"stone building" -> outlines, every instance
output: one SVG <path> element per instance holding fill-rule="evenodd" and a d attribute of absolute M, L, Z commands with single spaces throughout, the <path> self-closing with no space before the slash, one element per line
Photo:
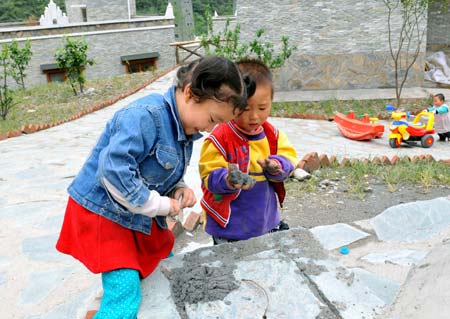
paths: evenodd
<path fill-rule="evenodd" d="M 16 40 L 20 43 L 30 39 L 33 55 L 26 72 L 25 84 L 29 86 L 54 81 L 59 81 L 65 78 L 64 70 L 57 69 L 54 56 L 57 48 L 62 46 L 64 37 L 69 37 L 79 39 L 85 39 L 88 44 L 88 57 L 95 60 L 95 64 L 86 68 L 85 72 L 86 78 L 102 78 L 155 68 L 163 69 L 173 66 L 175 62 L 174 50 L 169 44 L 175 41 L 174 22 L 174 16 L 171 7 L 167 10 L 165 16 L 135 17 L 136 9 L 135 0 L 66 0 L 67 16 L 59 14 L 59 8 L 54 8 L 54 4 L 52 0 L 41 18 L 41 25 L 28 27 L 26 26 L 0 27 L 0 45 Z M 66 17 L 65 21 L 60 16 Z"/>
<path fill-rule="evenodd" d="M 429 53 L 439 51 L 443 51 L 450 58 L 450 3 L 447 7 L 442 13 L 442 4 L 438 2 L 433 2 L 430 6 L 428 13 L 428 19 L 427 42 L 427 50 Z"/>
<path fill-rule="evenodd" d="M 295 45 L 297 49 L 282 69 L 277 72 L 277 88 L 284 90 L 295 90 L 373 88 L 394 87 L 394 69 L 389 50 L 387 18 L 387 10 L 382 0 L 368 2 L 355 0 L 302 0 L 296 1 L 274 0 L 248 1 L 235 0 L 236 13 L 231 22 L 241 24 L 241 39 L 245 41 L 253 39 L 257 29 L 262 28 L 266 30 L 266 39 L 279 44 L 281 35 L 288 35 L 290 44 Z M 448 48 L 450 43 L 450 9 L 445 14 L 439 13 L 435 4 L 429 9 L 428 20 L 421 23 L 421 28 L 428 28 L 428 45 L 423 45 L 416 62 L 410 71 L 406 86 L 423 86 L 425 60 L 427 49 Z M 393 13 L 392 35 L 398 34 L 402 17 L 398 10 Z M 223 27 L 225 19 L 215 18 L 216 30 Z"/>

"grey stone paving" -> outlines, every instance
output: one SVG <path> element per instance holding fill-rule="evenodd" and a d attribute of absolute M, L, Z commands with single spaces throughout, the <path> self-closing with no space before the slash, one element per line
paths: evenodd
<path fill-rule="evenodd" d="M 82 318 L 85 312 L 94 305 L 100 292 L 100 277 L 92 275 L 76 261 L 55 251 L 54 246 L 60 227 L 67 198 L 66 188 L 81 166 L 107 121 L 115 111 L 137 98 L 153 92 L 163 92 L 172 81 L 173 72 L 141 91 L 109 107 L 71 122 L 37 133 L 0 141 L 0 239 L 3 243 L 0 247 L 0 305 L 2 309 L 1 318 Z M 334 122 L 277 119 L 272 121 L 287 133 L 300 155 L 313 151 L 341 156 L 364 157 L 368 155 L 423 154 L 431 152 L 435 158 L 449 158 L 450 144 L 438 144 L 429 150 L 418 148 L 391 150 L 384 139 L 366 143 L 349 141 L 340 136 Z M 311 247 L 303 243 L 292 246 L 295 242 L 282 242 L 283 247 L 291 246 L 291 254 L 297 254 L 286 263 L 284 255 L 272 255 L 267 250 L 278 249 L 274 244 L 261 250 L 259 255 L 254 251 L 248 253 L 249 258 L 236 263 L 236 271 L 232 274 L 239 282 L 251 271 L 251 280 L 260 281 L 267 286 L 271 296 L 278 296 L 279 290 L 270 291 L 270 279 L 258 272 L 271 266 L 279 281 L 287 279 L 282 275 L 289 271 L 293 278 L 301 277 L 293 291 L 312 303 L 305 303 L 303 308 L 281 309 L 272 306 L 268 308 L 269 313 L 282 317 L 282 311 L 297 311 L 312 319 L 319 313 L 329 313 L 330 307 L 324 300 L 319 300 L 317 292 L 300 283 L 306 279 L 295 270 L 299 261 L 294 258 L 309 258 L 306 263 L 319 259 L 329 262 L 324 267 L 336 268 L 340 262 L 326 255 L 315 258 L 305 254 Z M 144 301 L 141 311 L 141 318 L 176 318 L 176 308 L 168 308 L 155 310 L 159 300 L 166 304 L 171 302 L 168 296 L 167 278 L 159 271 L 143 282 L 144 295 L 148 296 Z M 251 284 L 243 284 L 222 302 L 205 305 L 191 305 L 187 308 L 191 318 L 202 317 L 206 309 L 237 311 L 233 298 L 249 297 L 254 299 L 243 311 L 250 314 L 261 311 L 261 295 L 255 295 L 256 287 Z M 391 299 L 395 287 L 385 293 L 380 293 L 376 287 L 370 287 L 359 283 L 373 298 L 367 298 L 367 306 L 377 310 L 359 310 L 346 306 L 346 310 L 342 312 L 344 318 L 355 318 L 356 311 L 364 311 L 369 319 Z M 198 159 L 199 143 L 196 143 L 192 164 L 188 171 L 186 179 L 196 190 L 199 196 L 199 180 L 195 164 Z M 316 285 L 325 291 L 332 288 L 327 282 L 332 279 L 318 275 Z M 372 275 L 347 269 L 348 272 L 366 278 Z M 348 296 L 359 295 L 357 291 L 349 288 Z M 157 289 L 161 295 L 154 296 L 152 289 Z M 167 261 L 173 265 L 178 259 Z M 331 297 L 335 291 L 327 292 Z M 345 301 L 336 300 L 338 305 Z M 378 281 L 369 280 L 373 285 Z M 384 277 L 377 273 L 376 278 Z M 204 248 L 203 253 L 209 255 Z"/>

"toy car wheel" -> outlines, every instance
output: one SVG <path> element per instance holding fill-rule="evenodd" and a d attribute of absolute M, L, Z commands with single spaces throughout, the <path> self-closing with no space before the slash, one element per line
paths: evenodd
<path fill-rule="evenodd" d="M 425 134 L 421 139 L 421 144 L 423 148 L 430 148 L 434 143 L 434 139 L 433 135 L 429 134 Z"/>
<path fill-rule="evenodd" d="M 396 138 L 390 138 L 389 141 L 389 145 L 393 148 L 399 148 L 401 145 L 401 141 L 400 141 Z"/>

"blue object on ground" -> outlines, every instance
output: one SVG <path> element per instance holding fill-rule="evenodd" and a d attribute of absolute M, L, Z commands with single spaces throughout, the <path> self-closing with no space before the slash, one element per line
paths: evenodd
<path fill-rule="evenodd" d="M 346 246 L 344 246 L 340 248 L 339 251 L 341 254 L 345 255 L 349 253 L 349 248 Z"/>
<path fill-rule="evenodd" d="M 389 111 L 394 111 L 395 109 L 396 108 L 392 105 L 386 105 L 386 110 Z"/>

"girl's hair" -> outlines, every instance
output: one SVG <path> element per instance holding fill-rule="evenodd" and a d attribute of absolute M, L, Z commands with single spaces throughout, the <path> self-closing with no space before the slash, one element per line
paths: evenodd
<path fill-rule="evenodd" d="M 192 62 L 187 65 L 180 68 L 177 73 L 177 88 L 184 89 L 189 82 L 191 85 L 190 89 L 192 93 L 200 102 L 207 99 L 211 99 L 222 102 L 225 102 L 233 105 L 235 110 L 243 111 L 247 104 L 247 97 L 246 90 L 243 79 L 236 64 L 226 58 L 215 56 L 204 57 Z"/>
<path fill-rule="evenodd" d="M 440 93 L 433 96 L 439 98 L 440 101 L 445 101 L 445 97 L 444 94 Z"/>
<path fill-rule="evenodd" d="M 247 98 L 250 98 L 255 92 L 257 85 L 269 85 L 271 89 L 272 99 L 273 97 L 273 78 L 272 74 L 270 70 L 261 60 L 255 59 L 243 59 L 239 61 L 238 60 L 237 64 L 243 76 L 247 91 Z"/>

